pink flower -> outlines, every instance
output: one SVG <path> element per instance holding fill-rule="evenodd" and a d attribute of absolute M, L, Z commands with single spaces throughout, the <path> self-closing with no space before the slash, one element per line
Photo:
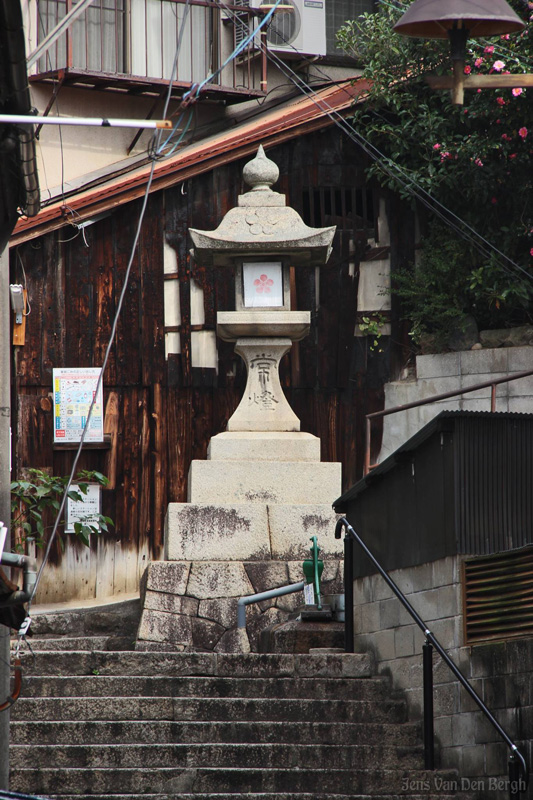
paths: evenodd
<path fill-rule="evenodd" d="M 468 75 L 469 74 L 470 74 L 472 70 L 471 66 L 468 65 L 464 67 L 464 74 Z"/>
<path fill-rule="evenodd" d="M 533 246 L 530 250 L 530 255 L 532 255 L 533 257 Z"/>
<path fill-rule="evenodd" d="M 441 162 L 451 157 L 451 154 L 447 151 L 443 151 L 441 154 Z"/>
<path fill-rule="evenodd" d="M 497 99 L 497 103 L 502 106 L 505 105 L 505 101 L 503 97 L 498 97 Z"/>
<path fill-rule="evenodd" d="M 518 87 L 512 89 L 512 95 L 516 97 L 520 96 L 523 92 L 523 89 Z"/>
<path fill-rule="evenodd" d="M 271 289 L 270 287 L 273 285 L 274 281 L 268 278 L 267 274 L 261 274 L 259 278 L 254 281 L 254 285 L 256 288 L 256 293 L 260 294 L 265 293 L 265 294 L 270 293 Z"/>
<path fill-rule="evenodd" d="M 482 160 L 478 157 L 474 159 L 474 163 L 478 166 L 482 167 L 483 165 L 483 164 Z"/>
<path fill-rule="evenodd" d="M 515 159 L 517 154 L 515 153 L 509 155 L 509 159 Z"/>
<path fill-rule="evenodd" d="M 433 149 L 438 151 L 439 150 L 441 149 L 441 144 L 437 143 L 436 142 L 433 146 Z"/>
<path fill-rule="evenodd" d="M 525 140 L 528 134 L 528 129 L 525 127 L 521 127 L 518 132 L 518 135 L 524 140 Z"/>
<path fill-rule="evenodd" d="M 494 46 L 488 46 L 484 48 L 484 53 L 488 54 L 492 54 L 494 51 Z"/>
<path fill-rule="evenodd" d="M 511 137 L 507 134 L 505 133 L 503 134 L 502 134 L 501 138 L 506 141 L 511 141 Z"/>
<path fill-rule="evenodd" d="M 484 60 L 482 57 L 478 57 L 475 61 L 474 63 L 475 67 L 479 68 L 482 64 L 483 64 Z"/>
<path fill-rule="evenodd" d="M 500 72 L 505 67 L 505 63 L 500 60 L 498 60 L 494 62 L 493 67 L 494 70 Z"/>
<path fill-rule="evenodd" d="M 508 40 L 510 39 L 510 35 L 508 34 L 506 34 L 499 37 L 503 40 Z"/>

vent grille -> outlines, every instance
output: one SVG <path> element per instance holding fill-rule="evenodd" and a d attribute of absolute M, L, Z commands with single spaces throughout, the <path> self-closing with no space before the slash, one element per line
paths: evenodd
<path fill-rule="evenodd" d="M 533 546 L 519 550 L 463 561 L 465 635 L 466 645 L 481 641 L 519 636 L 533 635 Z"/>

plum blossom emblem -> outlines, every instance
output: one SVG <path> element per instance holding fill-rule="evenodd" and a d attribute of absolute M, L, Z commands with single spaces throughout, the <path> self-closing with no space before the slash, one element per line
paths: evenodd
<path fill-rule="evenodd" d="M 254 280 L 255 292 L 258 294 L 269 294 L 274 283 L 274 281 L 265 274 L 261 274 L 260 277 Z"/>

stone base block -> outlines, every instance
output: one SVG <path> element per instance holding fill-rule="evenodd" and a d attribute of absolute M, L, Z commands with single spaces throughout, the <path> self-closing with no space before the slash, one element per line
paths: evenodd
<path fill-rule="evenodd" d="M 337 517 L 328 504 L 289 504 L 208 505 L 185 503 L 170 503 L 168 509 L 165 524 L 165 560 L 171 562 L 202 561 L 217 561 L 223 556 L 225 561 L 289 561 L 309 558 L 312 536 L 316 534 L 322 556 L 342 558 L 343 552 L 342 543 L 333 536 Z M 182 580 L 181 572 L 174 580 Z"/>
<path fill-rule="evenodd" d="M 240 461 L 270 461 L 297 462 L 301 461 L 320 462 L 320 439 L 308 433 L 294 432 L 268 432 L 228 431 L 214 436 L 210 441 L 207 456 L 209 460 Z"/>
<path fill-rule="evenodd" d="M 336 558 L 343 558 L 343 541 L 334 539 L 334 533 L 337 516 L 332 509 L 330 504 L 315 504 L 290 505 L 284 504 L 268 504 L 268 517 L 270 532 L 271 555 L 273 559 L 290 561 L 310 558 L 311 537 L 316 534 L 321 557 Z"/>
<path fill-rule="evenodd" d="M 304 504 L 315 503 L 331 505 L 341 492 L 341 463 L 280 462 L 220 461 L 204 461 L 196 460 L 191 463 L 189 475 L 189 502 L 208 504 L 252 504 L 259 503 Z"/>
<path fill-rule="evenodd" d="M 165 559 L 171 561 L 217 560 L 223 556 L 228 561 L 266 560 L 270 558 L 270 546 L 266 505 L 208 505 L 189 503 L 169 503 L 165 524 Z"/>

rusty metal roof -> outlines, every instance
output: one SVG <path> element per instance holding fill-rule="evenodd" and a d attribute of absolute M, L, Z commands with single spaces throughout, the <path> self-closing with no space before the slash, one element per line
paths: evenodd
<path fill-rule="evenodd" d="M 223 164 L 254 154 L 259 143 L 267 148 L 320 128 L 334 124 L 329 114 L 347 111 L 355 102 L 366 97 L 368 82 L 362 79 L 346 80 L 316 91 L 312 95 L 291 100 L 281 107 L 264 113 L 257 119 L 240 124 L 228 131 L 222 132 L 188 145 L 172 156 L 156 164 L 152 183 L 151 192 L 159 191 Z M 32 219 L 20 219 L 11 238 L 12 246 L 31 239 L 68 224 L 71 213 L 75 213 L 78 222 L 143 196 L 151 167 L 149 162 L 125 175 L 114 176 L 99 187 L 80 191 L 68 198 L 68 212 L 66 216 L 63 198 L 49 205 Z"/>

